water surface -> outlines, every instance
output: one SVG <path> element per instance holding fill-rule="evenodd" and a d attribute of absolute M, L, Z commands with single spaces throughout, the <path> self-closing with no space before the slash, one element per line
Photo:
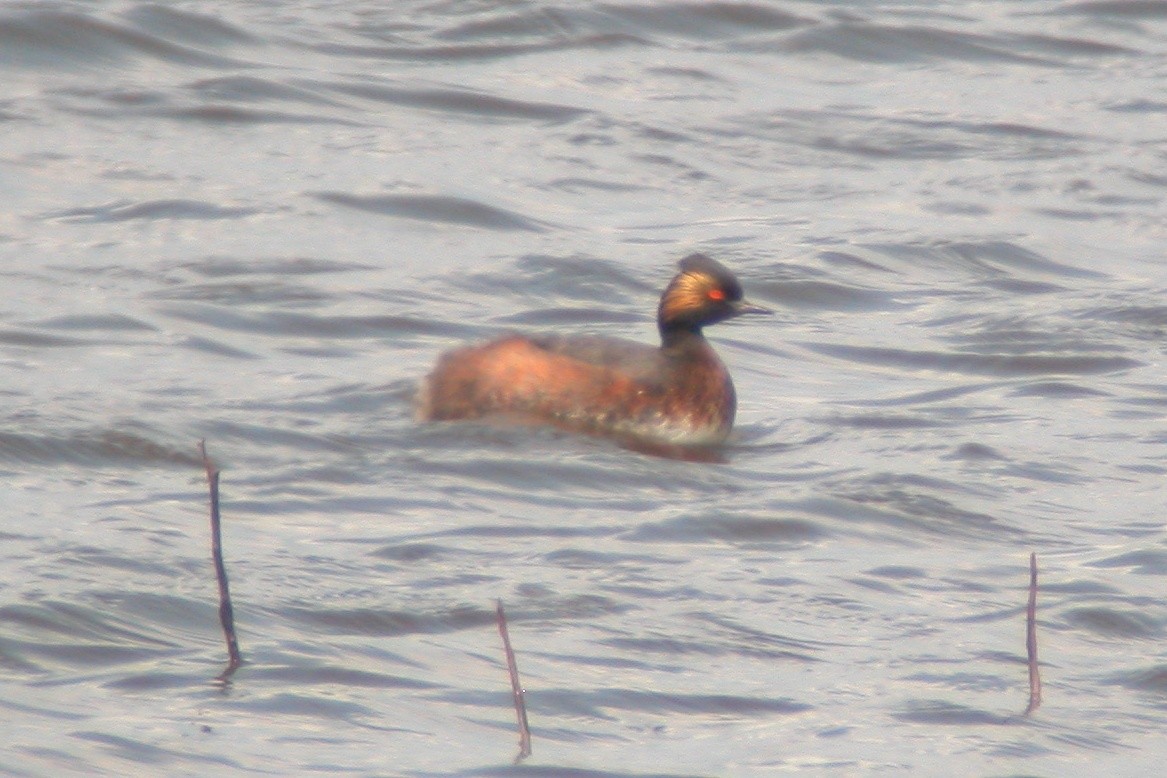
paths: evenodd
<path fill-rule="evenodd" d="M 82 2 L 11 3 L 0 10 L 0 177 L 7 205 L 0 217 L 0 487 L 5 509 L 0 528 L 0 763 L 9 775 L 119 774 L 624 775 L 922 774 L 1141 775 L 1162 764 L 1167 697 L 1167 544 L 1164 218 L 1167 16 L 1158 2 L 880 3 Z M 682 255 L 703 250 L 736 269 L 750 298 L 779 312 L 710 330 L 739 388 L 738 428 L 722 464 L 674 461 L 552 431 L 415 422 L 412 391 L 442 349 L 514 328 L 653 339 L 656 297 Z M 223 468 L 224 538 L 245 665 L 226 687 L 214 681 L 225 662 L 210 561 L 200 438 Z M 534 756 L 515 769 L 515 716 L 493 612 L 505 600 L 533 727 Z M 1046 702 L 1023 718 L 1027 697 L 1023 618 L 1031 550 L 1042 565 L 1038 618 Z"/>

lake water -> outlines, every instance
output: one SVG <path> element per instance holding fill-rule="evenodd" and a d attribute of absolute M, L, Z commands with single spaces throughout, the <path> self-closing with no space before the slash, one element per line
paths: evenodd
<path fill-rule="evenodd" d="M 26 1 L 0 5 L 0 375 L 0 771 L 15 776 L 264 774 L 642 776 L 917 775 L 1151 775 L 1167 760 L 1167 374 L 1167 2 L 974 2 L 184 2 Z M 442 350 L 511 329 L 598 333 L 654 342 L 656 298 L 680 257 L 700 249 L 735 269 L 751 299 L 778 312 L 709 331 L 738 384 L 738 427 L 721 463 L 673 461 L 547 430 L 414 421 L 412 391 Z M 225 686 L 199 439 L 223 469 L 224 542 L 245 666 Z M 517 768 L 515 715 L 493 608 L 503 599 L 529 707 L 534 754 Z M 1028 718 L 1024 612 L 1031 550 L 1040 562 L 1038 628 L 1045 703 Z"/>

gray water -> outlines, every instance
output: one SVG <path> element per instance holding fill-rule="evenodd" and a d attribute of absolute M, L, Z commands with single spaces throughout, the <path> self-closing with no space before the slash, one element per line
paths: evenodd
<path fill-rule="evenodd" d="M 1167 759 L 1167 541 L 1165 333 L 1167 329 L 1167 2 L 367 2 L 60 2 L 0 5 L 0 495 L 0 770 L 9 775 L 776 775 L 1147 775 Z M 414 421 L 410 396 L 440 351 L 510 329 L 597 333 L 653 342 L 655 299 L 681 256 L 700 249 L 737 271 L 750 298 L 778 312 L 709 331 L 738 384 L 738 426 L 722 463 L 678 462 L 552 431 Z M 226 661 L 210 558 L 200 438 L 223 469 L 224 542 L 245 666 L 225 685 L 215 682 Z M 517 768 L 515 718 L 493 606 L 505 601 L 532 725 L 534 755 Z M 1028 718 L 1024 612 L 1031 550 L 1041 565 L 1038 620 L 1045 703 Z"/>

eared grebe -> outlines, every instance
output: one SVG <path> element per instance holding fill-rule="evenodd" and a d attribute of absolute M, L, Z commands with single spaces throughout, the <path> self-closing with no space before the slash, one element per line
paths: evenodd
<path fill-rule="evenodd" d="M 723 443 L 732 428 L 736 407 L 735 391 L 727 369 L 702 334 L 703 327 L 746 313 L 770 313 L 743 300 L 740 284 L 727 268 L 703 254 L 693 254 L 680 261 L 680 270 L 661 295 L 657 318 L 662 343 L 659 348 L 619 339 L 591 336 L 508 336 L 483 344 L 461 348 L 442 355 L 419 394 L 419 417 L 426 420 L 458 420 L 503 415 L 587 433 L 668 446 L 707 446 Z"/>

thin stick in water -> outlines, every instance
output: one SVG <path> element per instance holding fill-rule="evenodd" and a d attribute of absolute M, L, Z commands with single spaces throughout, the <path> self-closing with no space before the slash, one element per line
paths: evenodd
<path fill-rule="evenodd" d="M 209 458 L 206 450 L 205 441 L 200 440 L 198 446 L 205 469 L 210 492 L 210 516 L 212 547 L 212 554 L 219 590 L 219 615 L 227 646 L 229 657 L 229 663 L 218 679 L 225 681 L 242 665 L 243 661 L 236 636 L 232 606 L 225 567 L 222 554 L 220 504 L 219 497 L 219 481 L 220 471 Z"/>
<path fill-rule="evenodd" d="M 524 693 L 521 683 L 514 654 L 509 637 L 506 618 L 501 598 L 497 602 L 497 617 L 498 629 L 503 642 L 512 688 L 513 700 L 518 721 L 520 750 L 515 760 L 517 764 L 532 753 L 530 732 L 525 704 Z"/>
<path fill-rule="evenodd" d="M 1037 591 L 1037 565 L 1036 554 L 1031 551 L 1030 560 L 1030 579 L 1027 612 L 1027 636 L 1026 643 L 1028 659 L 1029 683 L 1030 688 L 1029 702 L 1024 714 L 1028 716 L 1040 706 L 1042 701 L 1041 682 L 1039 670 L 1037 650 L 1036 613 Z"/>

